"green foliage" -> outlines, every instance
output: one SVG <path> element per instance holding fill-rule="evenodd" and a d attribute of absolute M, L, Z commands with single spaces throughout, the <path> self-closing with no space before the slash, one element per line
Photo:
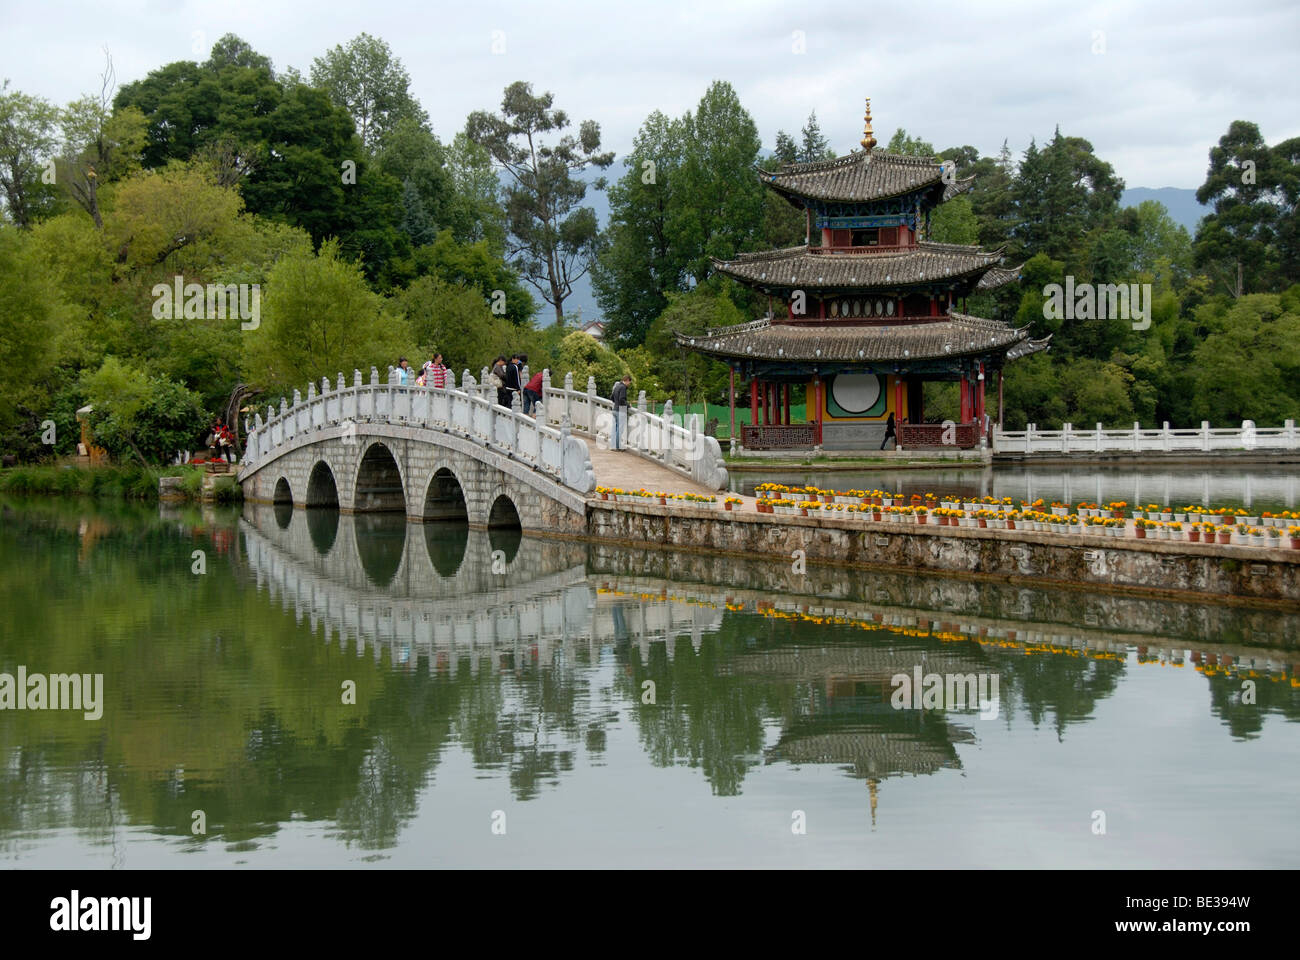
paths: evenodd
<path fill-rule="evenodd" d="M 727 365 L 678 345 L 675 334 L 689 335 L 702 333 L 711 328 L 731 326 L 745 321 L 745 317 L 724 291 L 703 287 L 686 294 L 670 295 L 668 308 L 652 324 L 645 345 L 652 357 L 651 372 L 660 385 L 680 403 L 703 401 L 719 402 L 726 397 L 728 378 Z"/>
<path fill-rule="evenodd" d="M 12 429 L 23 410 L 38 410 L 46 396 L 44 381 L 56 360 L 50 348 L 58 330 L 68 321 L 69 312 L 56 283 L 41 267 L 39 254 L 29 236 L 12 227 L 0 225 L 0 431 L 6 434 Z"/>
<path fill-rule="evenodd" d="M 318 254 L 300 250 L 289 253 L 271 269 L 263 295 L 260 328 L 244 334 L 244 368 L 248 379 L 266 391 L 304 389 L 308 383 L 341 372 L 350 380 L 353 369 L 361 369 L 366 376 L 372 364 L 384 372 L 411 338 L 402 320 L 388 314 L 384 300 L 369 290 L 359 266 L 342 258 L 336 241 L 323 243 Z"/>
<path fill-rule="evenodd" d="M 630 371 L 628 366 L 619 356 L 587 334 L 580 331 L 574 331 L 566 336 L 560 343 L 554 371 L 558 379 L 571 371 L 575 390 L 585 390 L 589 377 L 594 377 L 598 394 L 604 397 L 609 396 L 615 382 Z M 634 380 L 633 389 L 637 386 Z"/>
<path fill-rule="evenodd" d="M 120 461 L 133 456 L 143 466 L 166 462 L 180 449 L 193 448 L 196 438 L 209 426 L 198 396 L 181 385 L 165 378 L 149 376 L 143 371 L 109 356 L 97 371 L 83 375 L 82 387 L 93 408 L 88 418 L 95 442 Z"/>
<path fill-rule="evenodd" d="M 410 78 L 400 59 L 394 57 L 387 42 L 363 32 L 344 45 L 338 45 L 313 61 L 310 73 L 312 84 L 326 91 L 335 103 L 349 111 L 364 147 L 373 154 L 388 138 L 396 126 L 405 121 L 421 126 L 427 122 L 427 114 L 409 92 Z"/>
<path fill-rule="evenodd" d="M 596 250 L 597 224 L 593 209 L 581 206 L 588 184 L 573 175 L 591 166 L 606 168 L 613 162 L 613 152 L 600 153 L 600 127 L 594 120 L 581 121 L 577 136 L 565 134 L 552 142 L 544 142 L 544 134 L 557 134 L 570 126 L 566 112 L 553 109 L 553 94 L 533 95 L 531 84 L 519 80 L 506 87 L 499 116 L 476 110 L 467 120 L 466 135 L 485 150 L 510 177 L 504 191 L 507 223 L 511 240 L 510 251 L 523 276 L 554 309 L 557 321 L 564 317 L 563 304 L 572 292 L 574 282 L 587 273 Z M 596 182 L 597 189 L 604 189 L 603 178 Z"/>

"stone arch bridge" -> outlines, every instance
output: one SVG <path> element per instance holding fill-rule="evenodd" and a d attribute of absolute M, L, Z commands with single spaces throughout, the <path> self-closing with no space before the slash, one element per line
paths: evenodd
<path fill-rule="evenodd" d="M 282 399 L 279 411 L 268 409 L 265 422 L 259 413 L 250 427 L 239 481 L 248 500 L 304 506 L 336 506 L 343 513 L 402 512 L 412 521 L 463 519 L 472 527 L 517 526 L 527 531 L 580 534 L 586 530 L 585 501 L 596 485 L 587 445 L 564 424 L 556 426 L 493 403 L 479 392 L 449 386 L 441 389 L 398 385 L 391 372 L 385 385 L 373 367 L 367 384 L 357 370 L 352 385 L 346 385 L 341 374 L 333 387 L 327 378 L 308 387 L 306 398 L 295 389 L 292 404 Z"/>

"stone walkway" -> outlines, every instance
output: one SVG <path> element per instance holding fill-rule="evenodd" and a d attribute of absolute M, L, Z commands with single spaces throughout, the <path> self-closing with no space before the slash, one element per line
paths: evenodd
<path fill-rule="evenodd" d="M 626 451 L 617 451 L 604 448 L 590 437 L 584 436 L 588 449 L 597 484 L 606 487 L 615 487 L 629 490 L 645 488 L 651 491 L 660 490 L 673 493 L 689 493 L 720 496 L 723 492 L 709 489 L 682 475 L 659 464 Z"/>

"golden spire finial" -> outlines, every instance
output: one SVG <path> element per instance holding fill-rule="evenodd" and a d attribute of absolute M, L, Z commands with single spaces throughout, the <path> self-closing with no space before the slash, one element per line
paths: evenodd
<path fill-rule="evenodd" d="M 866 106 L 864 120 L 864 133 L 863 138 L 860 142 L 864 150 L 870 152 L 877 145 L 877 141 L 873 134 L 872 127 L 871 118 L 870 97 L 866 98 Z"/>

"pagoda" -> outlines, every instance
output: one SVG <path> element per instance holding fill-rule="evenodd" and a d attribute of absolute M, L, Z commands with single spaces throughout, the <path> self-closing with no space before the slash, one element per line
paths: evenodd
<path fill-rule="evenodd" d="M 1047 340 L 1031 340 L 1027 329 L 964 313 L 966 297 L 1019 280 L 1019 268 L 1003 267 L 1003 251 L 929 241 L 932 209 L 971 188 L 974 177 L 956 180 L 950 162 L 877 152 L 868 98 L 862 149 L 832 160 L 789 164 L 775 171 L 757 170 L 760 180 L 806 214 L 807 236 L 802 246 L 711 260 L 714 269 L 768 296 L 768 315 L 755 321 L 676 338 L 681 345 L 729 364 L 732 434 L 735 438 L 736 379 L 749 382 L 751 421 L 739 435 L 745 449 L 879 450 L 891 414 L 896 422 L 897 448 L 986 445 L 990 419 L 985 415 L 985 383 L 996 372 L 998 380 L 998 423 L 1001 419 L 1002 371 L 1006 362 L 1047 348 Z M 956 424 L 925 423 L 923 382 L 940 380 L 960 383 L 960 419 Z M 806 423 L 790 421 L 790 387 L 807 384 Z M 820 245 L 811 245 L 813 228 L 820 230 Z"/>

